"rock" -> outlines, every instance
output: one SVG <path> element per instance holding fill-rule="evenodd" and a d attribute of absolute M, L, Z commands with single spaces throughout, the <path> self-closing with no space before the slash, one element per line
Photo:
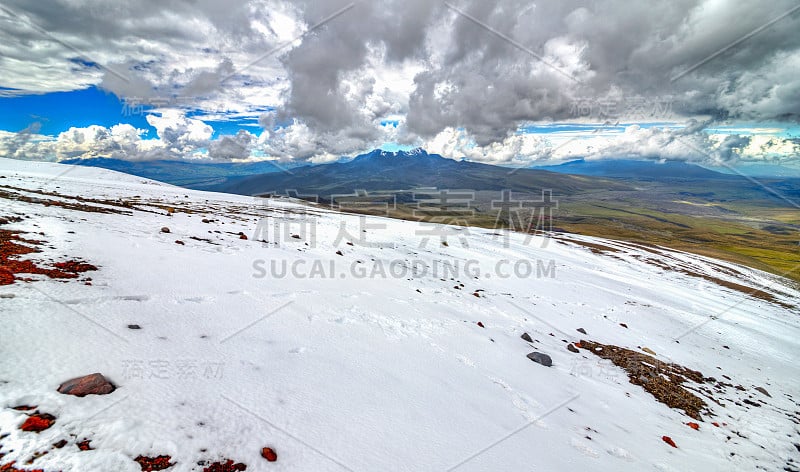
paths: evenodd
<path fill-rule="evenodd" d="M 100 395 L 112 393 L 117 388 L 100 373 L 95 373 L 89 375 L 72 379 L 65 382 L 60 385 L 57 391 L 63 394 L 67 394 L 81 397 L 92 394 Z"/>
<path fill-rule="evenodd" d="M 184 242 L 180 240 L 176 240 L 175 243 L 181 245 L 185 245 L 185 243 Z"/>
<path fill-rule="evenodd" d="M 141 326 L 137 324 L 131 324 L 127 325 L 128 329 L 135 330 L 140 330 L 141 328 Z"/>
<path fill-rule="evenodd" d="M 567 345 L 567 350 L 574 353 L 578 353 L 580 351 L 571 343 Z"/>
<path fill-rule="evenodd" d="M 700 427 L 698 423 L 694 422 L 687 422 L 686 425 L 695 430 L 699 430 Z"/>
<path fill-rule="evenodd" d="M 267 461 L 271 462 L 275 462 L 277 459 L 277 455 L 275 451 L 271 448 L 267 447 L 263 447 L 261 453 L 262 457 L 266 459 Z"/>
<path fill-rule="evenodd" d="M 673 440 L 668 436 L 662 436 L 662 440 L 674 448 L 677 448 L 677 446 Z"/>
<path fill-rule="evenodd" d="M 530 336 L 527 332 L 524 332 L 521 336 L 522 339 L 528 342 L 533 342 L 532 338 Z"/>
<path fill-rule="evenodd" d="M 582 328 L 578 328 L 577 331 L 583 334 L 587 334 L 587 332 Z"/>
<path fill-rule="evenodd" d="M 237 235 L 239 235 L 239 239 L 243 240 L 247 240 L 248 239 L 246 235 L 242 232 L 241 232 Z"/>
<path fill-rule="evenodd" d="M 341 250 L 337 250 L 336 253 L 336 255 L 343 256 L 343 254 Z"/>
<path fill-rule="evenodd" d="M 162 227 L 160 231 L 163 233 L 169 233 L 171 232 L 169 228 L 167 227 Z"/>
<path fill-rule="evenodd" d="M 619 323 L 620 326 L 627 329 L 628 328 L 627 324 L 623 323 Z"/>
<path fill-rule="evenodd" d="M 62 439 L 57 442 L 52 444 L 53 447 L 59 449 L 63 448 L 68 442 L 64 439 Z"/>
<path fill-rule="evenodd" d="M 771 398 L 771 396 L 767 391 L 767 390 L 762 387 L 758 386 L 759 387 L 755 387 L 755 391 L 756 390 L 765 395 Z"/>
<path fill-rule="evenodd" d="M 482 328 L 484 328 L 485 327 L 483 323 L 479 321 L 478 320 L 477 325 Z"/>
<path fill-rule="evenodd" d="M 646 347 L 642 347 L 641 350 L 651 355 L 656 356 L 657 354 L 653 351 L 650 349 Z"/>
<path fill-rule="evenodd" d="M 550 356 L 546 354 L 538 352 L 532 352 L 526 356 L 531 360 L 544 366 L 548 367 L 552 366 L 552 360 Z"/>
<path fill-rule="evenodd" d="M 19 427 L 22 431 L 33 432 L 37 433 L 45 430 L 51 427 L 55 422 L 56 418 L 52 415 L 45 413 L 34 413 L 27 418 L 23 424 Z"/>
<path fill-rule="evenodd" d="M 76 443 L 77 448 L 82 451 L 94 450 L 95 449 L 90 446 L 91 440 L 87 439 L 85 439 L 81 441 Z"/>

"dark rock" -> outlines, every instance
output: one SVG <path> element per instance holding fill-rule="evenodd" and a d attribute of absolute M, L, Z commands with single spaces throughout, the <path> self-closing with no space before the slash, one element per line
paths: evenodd
<path fill-rule="evenodd" d="M 64 439 L 61 439 L 61 440 L 55 443 L 53 443 L 53 447 L 59 449 L 63 448 L 68 442 Z"/>
<path fill-rule="evenodd" d="M 578 328 L 577 331 L 583 334 L 587 334 L 587 332 L 582 328 Z"/>
<path fill-rule="evenodd" d="M 135 330 L 140 330 L 141 328 L 141 326 L 137 324 L 131 324 L 127 325 L 128 329 Z"/>
<path fill-rule="evenodd" d="M 758 386 L 759 387 L 755 387 L 755 391 L 756 390 L 765 395 L 769 397 L 771 397 L 771 396 L 767 391 L 767 390 L 762 387 Z"/>
<path fill-rule="evenodd" d="M 579 351 L 574 345 L 570 343 L 570 344 L 567 345 L 567 349 L 571 352 L 576 353 L 580 352 Z"/>
<path fill-rule="evenodd" d="M 483 323 L 479 321 L 478 320 L 477 325 L 482 328 L 484 328 L 485 327 Z"/>
<path fill-rule="evenodd" d="M 546 354 L 538 352 L 532 352 L 526 356 L 531 360 L 544 366 L 548 367 L 552 366 L 552 360 L 550 356 Z"/>
<path fill-rule="evenodd" d="M 171 232 L 169 228 L 167 227 L 162 227 L 161 230 L 162 233 L 169 233 Z"/>
<path fill-rule="evenodd" d="M 184 242 L 180 240 L 176 240 L 175 243 L 181 245 L 185 245 L 185 243 Z"/>
<path fill-rule="evenodd" d="M 63 394 L 67 394 L 81 397 L 92 394 L 100 395 L 112 393 L 117 388 L 100 373 L 95 373 L 89 375 L 72 379 L 65 382 L 60 385 L 57 391 Z"/>
<path fill-rule="evenodd" d="M 533 342 L 532 337 L 531 339 L 530 335 L 526 332 L 521 335 L 521 337 L 522 339 L 528 342 Z"/>
<path fill-rule="evenodd" d="M 623 323 L 619 323 L 620 326 L 627 329 L 628 328 L 627 324 Z"/>

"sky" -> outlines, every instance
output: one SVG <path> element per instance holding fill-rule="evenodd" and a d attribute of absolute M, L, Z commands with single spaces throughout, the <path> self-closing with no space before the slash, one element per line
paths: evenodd
<path fill-rule="evenodd" d="M 108 157 L 131 160 L 180 159 L 215 161 L 274 159 L 321 163 L 379 148 L 393 150 L 419 147 L 449 157 L 503 165 L 539 165 L 579 158 L 594 159 L 633 158 L 688 161 L 711 166 L 773 165 L 800 168 L 800 7 L 795 0 L 778 0 L 766 3 L 717 0 L 629 1 L 407 0 L 399 1 L 279 0 L 142 0 L 137 3 L 105 0 L 5 0 L 0 9 L 0 157 L 56 161 L 79 158 Z"/>

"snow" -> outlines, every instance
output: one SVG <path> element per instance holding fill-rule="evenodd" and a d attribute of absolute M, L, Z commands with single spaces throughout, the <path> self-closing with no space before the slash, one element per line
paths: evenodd
<path fill-rule="evenodd" d="M 111 208 L 118 199 L 136 202 L 127 214 L 87 212 L 0 198 L 0 216 L 24 215 L 24 220 L 1 227 L 31 232 L 46 242 L 41 253 L 26 256 L 43 262 L 79 258 L 98 266 L 90 285 L 35 276 L 36 281 L 0 286 L 0 426 L 1 464 L 16 460 L 18 468 L 37 451 L 49 451 L 26 468 L 71 471 L 137 471 L 135 456 L 169 454 L 176 463 L 169 471 L 203 470 L 197 461 L 229 458 L 248 464 L 248 470 L 369 471 L 378 470 L 492 471 L 509 470 L 778 470 L 798 461 L 798 419 L 800 323 L 797 311 L 676 270 L 666 270 L 647 261 L 655 257 L 671 266 L 764 290 L 786 305 L 796 305 L 800 292 L 775 275 L 683 252 L 644 249 L 622 243 L 575 235 L 533 236 L 453 226 L 445 248 L 436 236 L 421 235 L 419 223 L 339 213 L 289 199 L 260 199 L 187 190 L 100 169 L 0 159 L 0 190 L 15 187 L 18 194 L 74 202 L 73 196 L 107 201 L 86 204 Z M 580 338 L 635 349 L 647 346 L 663 361 L 674 362 L 737 386 L 715 396 L 722 406 L 703 396 L 716 416 L 705 416 L 697 432 L 684 424 L 693 419 L 658 402 L 617 367 L 583 349 L 576 355 L 564 347 Z M 110 395 L 78 398 L 55 392 L 61 381 L 100 371 L 120 387 Z M 54 426 L 38 434 L 18 431 L 26 413 L 10 409 L 25 403 L 58 417 Z M 341 224 L 373 245 L 336 243 Z M 533 350 L 550 354 L 554 365 L 548 369 L 525 358 Z M 262 446 L 275 448 L 279 461 L 270 464 L 259 456 Z M 450 280 L 432 267 L 449 264 L 460 268 Z M 584 243 L 614 247 L 618 252 L 594 253 Z M 289 270 L 283 278 L 271 274 L 270 261 Z M 88 438 L 94 450 L 80 451 L 73 442 Z M 765 404 L 758 408 L 740 403 L 745 397 Z M 62 438 L 71 442 L 60 450 L 49 446 Z M 515 265 L 532 273 L 508 276 Z M 533 347 L 519 337 L 525 331 L 535 340 Z M 679 448 L 667 446 L 661 436 L 670 436 Z M 276 229 L 302 237 L 279 238 Z M 398 272 L 415 264 L 419 273 Z M 771 398 L 753 389 L 764 386 Z"/>

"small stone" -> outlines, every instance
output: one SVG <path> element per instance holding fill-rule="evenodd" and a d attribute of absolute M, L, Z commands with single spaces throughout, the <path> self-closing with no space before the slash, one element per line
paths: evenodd
<path fill-rule="evenodd" d="M 483 323 L 479 321 L 478 320 L 477 325 L 482 328 L 484 328 L 485 327 Z"/>
<path fill-rule="evenodd" d="M 61 439 L 61 440 L 57 442 L 52 444 L 53 447 L 59 449 L 63 448 L 68 442 L 64 439 Z"/>
<path fill-rule="evenodd" d="M 261 453 L 262 457 L 266 459 L 267 461 L 271 462 L 275 462 L 277 459 L 277 455 L 275 451 L 271 448 L 267 447 L 263 447 Z"/>
<path fill-rule="evenodd" d="M 756 390 L 765 395 L 771 398 L 771 396 L 767 391 L 767 390 L 762 387 L 758 386 L 759 387 L 755 387 L 755 391 Z"/>
<path fill-rule="evenodd" d="M 181 245 L 185 245 L 185 243 L 184 242 L 180 240 L 176 240 L 175 243 Z"/>
<path fill-rule="evenodd" d="M 341 250 L 337 250 L 336 253 L 336 255 L 343 256 L 343 254 Z"/>
<path fill-rule="evenodd" d="M 587 334 L 587 333 L 584 328 L 578 328 L 577 331 L 583 334 Z"/>
<path fill-rule="evenodd" d="M 162 227 L 161 230 L 162 233 L 169 233 L 171 232 L 169 228 L 167 227 Z"/>
<path fill-rule="evenodd" d="M 31 432 L 35 432 L 37 433 L 45 430 L 51 427 L 55 422 L 56 418 L 52 415 L 45 413 L 34 413 L 27 418 L 23 424 L 19 427 L 22 431 Z"/>
<path fill-rule="evenodd" d="M 141 328 L 141 326 L 137 324 L 131 324 L 127 325 L 128 329 L 135 330 L 140 330 Z"/>
<path fill-rule="evenodd" d="M 567 350 L 574 353 L 578 353 L 580 351 L 571 343 L 567 345 Z"/>
<path fill-rule="evenodd" d="M 532 352 L 526 356 L 531 360 L 544 366 L 548 367 L 552 366 L 552 360 L 550 356 L 546 354 L 538 352 Z"/>
<path fill-rule="evenodd" d="M 627 324 L 623 323 L 619 323 L 620 326 L 627 329 L 628 328 Z"/>
<path fill-rule="evenodd" d="M 674 448 L 677 448 L 677 446 L 673 440 L 668 436 L 662 436 L 662 440 Z"/>
<path fill-rule="evenodd" d="M 530 335 L 526 332 L 524 332 L 521 336 L 522 339 L 528 342 L 533 342 L 533 341 Z"/>
<path fill-rule="evenodd" d="M 243 240 L 247 240 L 248 239 L 246 235 L 242 232 L 240 232 L 239 235 L 239 239 Z"/>
<path fill-rule="evenodd" d="M 112 393 L 117 388 L 100 373 L 95 373 L 89 375 L 68 380 L 60 385 L 57 390 L 59 393 L 72 395 L 80 397 L 92 394 L 100 395 Z"/>

